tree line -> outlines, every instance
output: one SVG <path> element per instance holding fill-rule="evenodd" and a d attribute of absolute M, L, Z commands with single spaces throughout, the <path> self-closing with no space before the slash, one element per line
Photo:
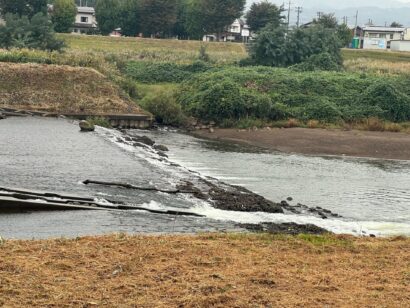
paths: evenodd
<path fill-rule="evenodd" d="M 190 38 L 194 39 L 202 37 L 205 33 L 220 33 L 237 18 L 241 17 L 243 13 L 246 1 L 244 0 L 97 0 L 95 6 L 97 20 L 101 34 L 107 34 L 116 28 L 121 28 L 124 35 L 129 36 L 135 36 L 141 33 L 145 36 L 168 37 Z"/>

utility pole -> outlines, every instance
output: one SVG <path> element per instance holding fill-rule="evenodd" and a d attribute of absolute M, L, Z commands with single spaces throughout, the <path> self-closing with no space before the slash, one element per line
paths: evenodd
<path fill-rule="evenodd" d="M 289 31 L 290 23 L 290 19 L 291 5 L 291 1 L 289 0 L 288 8 L 288 12 L 287 25 L 287 34 Z"/>
<path fill-rule="evenodd" d="M 301 6 L 297 6 L 299 7 L 296 7 L 297 19 L 297 28 L 299 28 L 300 24 L 300 15 L 303 11 L 303 8 Z"/>
<path fill-rule="evenodd" d="M 325 13 L 321 12 L 317 12 L 317 16 L 319 20 L 323 15 Z"/>
<path fill-rule="evenodd" d="M 358 17 L 359 11 L 357 10 L 355 17 L 355 24 L 354 37 L 357 37 L 357 33 L 358 21 Z"/>
<path fill-rule="evenodd" d="M 347 25 L 348 23 L 348 18 L 349 17 L 345 16 L 343 18 L 343 24 Z"/>

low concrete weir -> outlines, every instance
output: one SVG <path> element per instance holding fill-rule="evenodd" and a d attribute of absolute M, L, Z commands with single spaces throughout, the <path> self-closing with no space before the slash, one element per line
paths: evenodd
<path fill-rule="evenodd" d="M 104 118 L 109 121 L 111 126 L 115 128 L 120 128 L 143 129 L 151 127 L 153 120 L 152 116 L 144 114 L 85 114 L 63 113 L 51 113 L 36 111 L 27 110 L 23 110 L 8 108 L 0 108 L 0 112 L 6 116 L 32 116 L 55 117 L 64 116 L 68 118 L 76 119 L 81 120 L 85 120 L 89 118 L 98 117 Z"/>

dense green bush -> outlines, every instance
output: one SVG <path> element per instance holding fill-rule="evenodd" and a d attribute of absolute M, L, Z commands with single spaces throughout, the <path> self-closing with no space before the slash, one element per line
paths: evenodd
<path fill-rule="evenodd" d="M 259 32 L 256 38 L 250 45 L 250 56 L 255 63 L 261 65 L 279 67 L 288 67 L 305 61 L 313 55 L 328 53 L 340 66 L 342 63 L 341 48 L 343 45 L 335 30 L 326 28 L 321 25 L 317 25 L 306 28 L 299 28 L 289 32 L 283 27 L 276 27 L 269 24 Z"/>
<path fill-rule="evenodd" d="M 338 107 L 335 104 L 324 98 L 320 98 L 316 100 L 304 105 L 300 110 L 299 115 L 298 113 L 298 118 L 304 120 L 317 120 L 329 122 L 334 122 L 341 119 L 342 114 Z"/>
<path fill-rule="evenodd" d="M 125 68 L 125 73 L 130 77 L 137 81 L 145 83 L 163 83 L 167 82 L 178 83 L 190 78 L 195 74 L 208 71 L 213 67 L 206 62 L 198 60 L 192 64 L 186 65 L 165 62 L 165 63 L 134 61 L 128 63 Z"/>
<path fill-rule="evenodd" d="M 410 121 L 410 79 L 406 77 L 386 77 L 370 76 L 348 73 L 319 71 L 311 72 L 297 72 L 287 69 L 263 67 L 226 67 L 222 70 L 214 70 L 196 75 L 182 83 L 177 97 L 184 111 L 191 115 L 208 120 L 213 120 L 219 123 L 236 122 L 243 119 L 252 118 L 267 120 L 283 120 L 294 118 L 304 121 L 313 120 L 318 120 L 323 122 L 354 121 L 372 117 L 393 121 Z"/>
<path fill-rule="evenodd" d="M 140 101 L 140 105 L 146 110 L 150 112 L 154 115 L 157 122 L 164 125 L 181 126 L 186 125 L 187 119 L 182 111 L 181 106 L 177 102 L 173 93 L 169 91 L 159 91 L 157 92 L 148 94 Z"/>
<path fill-rule="evenodd" d="M 368 88 L 361 96 L 359 101 L 361 105 L 377 108 L 377 107 L 383 110 L 383 118 L 392 121 L 398 122 L 403 121 L 407 121 L 410 117 L 410 97 L 400 91 L 392 84 L 380 81 L 368 87 Z"/>
<path fill-rule="evenodd" d="M 310 71 L 342 71 L 342 66 L 328 53 L 320 53 L 322 54 L 312 55 L 306 60 L 302 62 L 291 67 L 293 71 L 305 72 Z"/>

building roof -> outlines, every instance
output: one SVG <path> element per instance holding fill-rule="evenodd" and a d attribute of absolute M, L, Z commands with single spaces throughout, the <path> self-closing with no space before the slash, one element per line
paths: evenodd
<path fill-rule="evenodd" d="M 363 26 L 363 31 L 372 32 L 403 32 L 407 29 L 405 28 L 386 27 L 372 26 L 365 26 L 364 28 Z"/>
<path fill-rule="evenodd" d="M 79 13 L 94 14 L 95 14 L 95 9 L 92 7 L 77 7 L 78 14 Z"/>

